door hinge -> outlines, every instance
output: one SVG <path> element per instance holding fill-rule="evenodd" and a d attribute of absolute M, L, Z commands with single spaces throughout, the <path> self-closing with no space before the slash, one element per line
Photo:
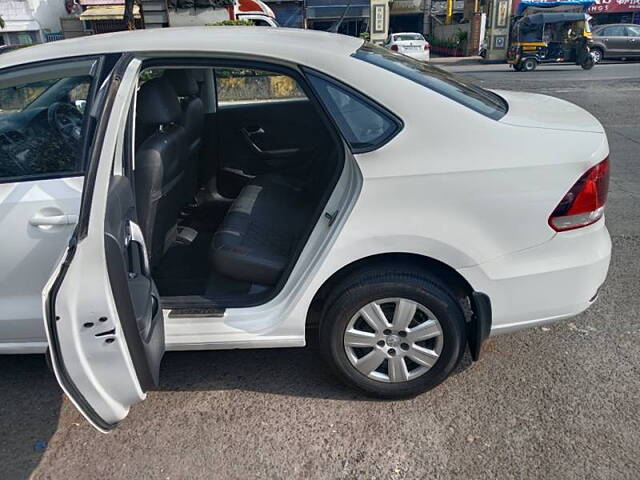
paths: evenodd
<path fill-rule="evenodd" d="M 334 213 L 325 212 L 324 216 L 328 219 L 328 225 L 329 227 L 333 225 L 333 224 L 337 218 L 339 211 L 340 210 L 336 210 Z"/>

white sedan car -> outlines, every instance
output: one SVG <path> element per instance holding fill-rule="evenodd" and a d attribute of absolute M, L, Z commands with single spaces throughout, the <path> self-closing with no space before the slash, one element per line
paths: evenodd
<path fill-rule="evenodd" d="M 304 346 L 307 329 L 318 327 L 321 351 L 338 378 L 370 395 L 389 398 L 413 395 L 442 383 L 460 361 L 467 346 L 476 361 L 486 336 L 541 325 L 579 314 L 593 303 L 607 274 L 611 246 L 603 215 L 609 175 L 607 138 L 600 123 L 586 111 L 559 99 L 533 94 L 484 90 L 428 65 L 351 37 L 295 29 L 191 28 L 119 33 L 52 43 L 3 54 L 0 72 L 0 219 L 6 237 L 1 252 L 1 339 L 5 352 L 44 351 L 47 341 L 57 381 L 88 420 L 102 432 L 112 429 L 157 381 L 163 351 Z M 37 304 L 57 257 L 61 257 L 43 290 L 44 329 Z"/>
<path fill-rule="evenodd" d="M 384 45 L 387 48 L 395 52 L 401 53 L 417 60 L 426 62 L 430 60 L 430 45 L 420 33 L 394 33 L 389 35 Z"/>

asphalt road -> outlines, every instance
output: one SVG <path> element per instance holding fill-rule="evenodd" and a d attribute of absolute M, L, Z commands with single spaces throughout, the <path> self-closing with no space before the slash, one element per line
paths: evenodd
<path fill-rule="evenodd" d="M 163 361 L 161 389 L 151 394 L 112 435 L 100 435 L 89 427 L 60 392 L 40 356 L 0 356 L 0 479 L 26 478 L 201 478 L 515 478 L 600 479 L 637 478 L 640 474 L 640 286 L 640 64 L 598 65 L 591 73 L 572 67 L 546 67 L 531 73 L 514 73 L 500 66 L 452 67 L 488 87 L 527 90 L 554 95 L 575 102 L 595 114 L 606 126 L 611 146 L 612 180 L 607 219 L 615 247 L 610 274 L 599 300 L 589 311 L 568 322 L 490 339 L 480 363 L 465 363 L 452 378 L 435 390 L 411 400 L 389 402 L 371 401 L 338 384 L 323 367 L 315 349 L 171 353 Z M 536 148 L 534 135 L 524 148 Z"/>

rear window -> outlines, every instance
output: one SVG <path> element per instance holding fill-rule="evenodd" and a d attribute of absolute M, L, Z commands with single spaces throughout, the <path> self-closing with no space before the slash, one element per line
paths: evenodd
<path fill-rule="evenodd" d="M 393 35 L 393 40 L 396 41 L 422 41 L 425 39 L 419 34 L 396 34 L 398 35 Z"/>
<path fill-rule="evenodd" d="M 441 69 L 409 57 L 366 42 L 360 49 L 351 55 L 356 58 L 375 65 L 404 77 L 447 97 L 487 117 L 497 120 L 503 117 L 507 112 L 508 106 L 505 100 L 500 96 L 468 82 Z"/>

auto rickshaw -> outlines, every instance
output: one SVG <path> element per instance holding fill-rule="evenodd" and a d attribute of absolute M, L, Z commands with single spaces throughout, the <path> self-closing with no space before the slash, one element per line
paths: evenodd
<path fill-rule="evenodd" d="M 507 52 L 507 62 L 517 71 L 532 71 L 541 63 L 574 63 L 586 70 L 591 69 L 595 63 L 594 59 L 590 52 L 589 48 L 592 43 L 592 38 L 587 15 L 583 13 L 551 12 L 527 14 L 515 22 L 512 27 L 509 48 Z"/>

